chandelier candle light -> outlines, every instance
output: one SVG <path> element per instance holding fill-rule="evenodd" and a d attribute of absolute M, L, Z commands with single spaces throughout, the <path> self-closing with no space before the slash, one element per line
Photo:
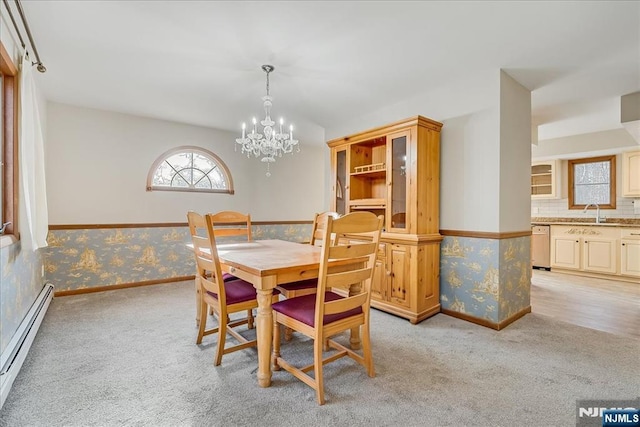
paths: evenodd
<path fill-rule="evenodd" d="M 246 134 L 246 123 L 242 123 L 242 137 L 236 139 L 236 143 L 242 145 L 242 154 L 247 153 L 248 158 L 252 153 L 256 158 L 262 156 L 261 161 L 267 164 L 267 169 L 266 176 L 270 178 L 271 174 L 269 168 L 270 163 L 275 162 L 275 157 L 282 157 L 283 153 L 292 153 L 294 145 L 299 153 L 298 140 L 293 139 L 293 125 L 289 126 L 288 133 L 283 131 L 284 119 L 280 118 L 278 131 L 274 128 L 275 123 L 270 116 L 270 112 L 272 105 L 272 98 L 269 94 L 269 75 L 275 68 L 271 65 L 263 65 L 262 69 L 266 74 L 266 96 L 262 97 L 265 114 L 265 119 L 259 122 L 263 127 L 262 133 L 257 133 L 257 122 L 255 117 L 252 119 L 253 127 L 250 133 Z"/>

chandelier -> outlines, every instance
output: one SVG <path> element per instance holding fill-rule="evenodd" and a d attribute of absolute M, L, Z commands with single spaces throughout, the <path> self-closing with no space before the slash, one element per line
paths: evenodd
<path fill-rule="evenodd" d="M 272 99 L 269 93 L 269 75 L 275 68 L 271 65 L 264 65 L 260 68 L 266 73 L 266 96 L 262 97 L 265 114 L 265 118 L 260 123 L 263 128 L 262 133 L 258 133 L 256 117 L 252 119 L 253 127 L 249 134 L 246 133 L 246 123 L 242 123 L 242 137 L 236 139 L 236 143 L 241 145 L 243 154 L 246 153 L 248 158 L 253 154 L 256 158 L 261 157 L 261 161 L 267 164 L 267 169 L 266 176 L 271 177 L 269 165 L 274 162 L 276 157 L 282 157 L 283 154 L 292 153 L 295 145 L 297 153 L 300 151 L 297 140 L 293 138 L 293 125 L 289 126 L 288 132 L 283 131 L 284 119 L 280 118 L 278 130 L 274 127 L 275 123 L 270 116 L 270 112 L 272 105 Z"/>

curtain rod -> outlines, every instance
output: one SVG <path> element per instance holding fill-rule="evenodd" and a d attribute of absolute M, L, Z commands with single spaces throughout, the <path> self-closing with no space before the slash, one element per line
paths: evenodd
<path fill-rule="evenodd" d="M 28 24 L 21 5 L 20 0 L 14 0 L 14 4 L 15 3 L 22 21 L 23 25 L 36 58 L 36 62 L 32 62 L 32 65 L 37 65 L 37 70 L 42 73 L 46 72 L 46 68 L 41 61 L 36 47 Z M 26 47 L 19 28 L 14 18 L 8 3 L 7 0 L 2 0 L 6 8 L 23 48 L 27 48 Z"/>

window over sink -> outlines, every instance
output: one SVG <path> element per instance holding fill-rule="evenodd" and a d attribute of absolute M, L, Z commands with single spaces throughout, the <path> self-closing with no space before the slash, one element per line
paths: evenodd
<path fill-rule="evenodd" d="M 615 176 L 616 170 L 615 155 L 579 159 L 573 159 L 568 161 L 568 199 L 569 209 L 583 209 L 590 204 L 596 204 L 602 209 L 616 209 L 616 187 Z"/>

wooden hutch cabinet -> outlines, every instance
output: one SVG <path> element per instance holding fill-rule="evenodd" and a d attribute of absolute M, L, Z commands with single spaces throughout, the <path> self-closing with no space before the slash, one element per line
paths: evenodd
<path fill-rule="evenodd" d="M 440 311 L 439 281 L 440 247 L 442 237 L 439 233 L 440 132 L 442 124 L 427 118 L 416 116 L 402 121 L 356 134 L 328 141 L 331 152 L 332 190 L 331 209 L 341 214 L 357 211 L 368 211 L 384 216 L 385 222 L 372 289 L 372 306 L 405 318 L 415 324 Z"/>

